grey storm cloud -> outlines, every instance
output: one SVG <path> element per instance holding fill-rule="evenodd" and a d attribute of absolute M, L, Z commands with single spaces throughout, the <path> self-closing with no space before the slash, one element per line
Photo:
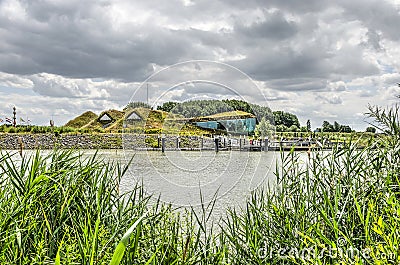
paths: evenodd
<path fill-rule="evenodd" d="M 239 8 L 265 8 L 269 7 L 292 11 L 291 12 L 295 13 L 301 13 L 301 14 L 320 11 L 326 8 L 330 1 L 322 0 L 306 0 L 302 1 L 294 0 L 284 0 L 286 1 L 278 0 L 259 0 L 237 1 L 223 0 L 224 3 L 235 6 Z"/>
<path fill-rule="evenodd" d="M 396 40 L 400 40 L 400 32 L 397 27 L 400 23 L 400 15 L 398 7 L 388 1 L 372 0 L 367 1 L 361 0 L 348 1 L 344 0 L 340 0 L 339 3 L 342 7 L 344 11 L 343 17 L 349 20 L 354 19 L 358 20 L 362 23 L 373 32 L 381 32 L 384 37 L 389 39 Z"/>
<path fill-rule="evenodd" d="M 276 90 L 289 91 L 324 91 L 327 86 L 327 82 L 325 79 L 309 78 L 294 78 L 289 80 L 287 79 L 276 79 L 269 82 L 267 82 L 268 87 L 272 88 Z"/>
<path fill-rule="evenodd" d="M 31 89 L 40 95 L 55 98 L 60 102 L 65 98 L 83 98 L 121 104 L 134 93 L 136 88 L 158 69 L 180 62 L 199 59 L 220 61 L 237 67 L 269 91 L 267 96 L 277 101 L 290 98 L 291 93 L 319 93 L 335 91 L 338 95 L 318 99 L 330 105 L 345 104 L 339 94 L 348 91 L 350 82 L 359 87 L 373 79 L 384 89 L 398 81 L 398 75 L 384 76 L 384 74 L 398 72 L 400 66 L 395 59 L 399 54 L 400 31 L 396 28 L 400 23 L 399 4 L 394 1 L 362 0 L 347 1 L 343 0 L 284 0 L 213 1 L 155 0 L 144 1 L 118 0 L 92 0 L 82 1 L 44 0 L 40 1 L 18 0 L 0 0 L 0 84 L 17 89 L 25 87 Z M 186 97 L 198 95 L 224 95 L 222 87 L 196 85 Z M 237 81 L 238 89 L 245 97 L 261 94 L 244 83 Z M 157 85 L 161 89 L 164 81 L 181 80 L 188 74 L 183 71 L 174 76 L 160 76 Z M 231 87 L 234 80 L 230 75 L 221 75 L 218 81 Z M 193 67 L 201 78 L 212 72 L 200 65 Z M 147 96 L 142 89 L 137 95 L 141 100 Z M 185 97 L 177 93 L 169 98 Z"/>
<path fill-rule="evenodd" d="M 253 39 L 264 38 L 269 38 L 275 40 L 275 39 L 279 40 L 289 38 L 294 36 L 298 31 L 297 24 L 284 18 L 283 13 L 279 11 L 277 11 L 267 15 L 266 21 L 255 22 L 248 26 L 243 25 L 239 23 L 235 26 L 235 30 L 244 35 L 245 37 Z"/>
<path fill-rule="evenodd" d="M 0 19 L 0 36 L 2 40 L 0 56 L 0 68 L 4 73 L 23 74 L 51 73 L 74 78 L 110 78 L 128 81 L 140 81 L 150 74 L 149 65 L 168 65 L 181 61 L 192 59 L 216 59 L 214 52 L 222 49 L 229 55 L 242 54 L 244 58 L 239 62 L 227 60 L 256 78 L 262 80 L 290 77 L 303 77 L 328 78 L 331 73 L 344 74 L 370 74 L 378 71 L 363 60 L 361 55 L 349 62 L 342 60 L 331 48 L 336 36 L 324 36 L 324 40 L 306 41 L 309 30 L 314 31 L 319 18 L 309 13 L 321 12 L 331 5 L 341 5 L 350 12 L 354 11 L 354 5 L 341 3 L 333 4 L 323 1 L 309 1 L 305 3 L 297 1 L 200 1 L 186 7 L 179 1 L 174 1 L 168 4 L 164 1 L 151 1 L 145 4 L 135 1 L 131 3 L 132 8 L 151 8 L 155 14 L 167 16 L 169 20 L 177 20 L 181 27 L 163 27 L 154 23 L 159 17 L 151 17 L 143 23 L 128 22 L 120 28 L 116 27 L 113 20 L 109 15 L 112 11 L 112 1 L 61 1 L 56 3 L 48 1 L 20 1 L 18 5 L 23 12 L 23 19 L 2 15 Z M 195 28 L 195 24 L 218 22 L 218 14 L 225 14 L 226 21 L 231 27 L 231 31 L 212 31 Z M 260 8 L 263 18 L 255 18 L 249 25 L 243 22 L 246 12 Z M 392 37 L 396 37 L 397 32 L 381 23 L 370 32 L 381 29 Z M 371 25 L 361 11 L 354 14 L 367 26 Z M 393 10 L 387 10 L 391 14 L 389 21 L 396 22 L 398 18 Z M 378 47 L 376 36 L 371 33 L 368 38 Z M 389 4 L 382 4 L 379 9 L 389 9 Z M 294 14 L 296 21 L 288 19 L 290 14 Z M 373 16 L 379 23 L 384 20 Z M 346 54 L 354 51 L 340 51 Z M 0 5 L 6 5 L 7 1 L 3 1 Z M 376 8 L 373 0 L 371 8 Z M 369 5 L 362 5 L 364 9 Z"/>
<path fill-rule="evenodd" d="M 140 26 L 132 24 L 122 32 L 114 29 L 112 24 L 107 17 L 101 15 L 108 13 L 109 5 L 95 2 L 65 2 L 69 4 L 53 5 L 44 1 L 42 2 L 22 2 L 21 5 L 27 17 L 25 23 L 15 23 L 14 19 L 4 16 L 0 17 L 1 36 L 5 43 L 6 49 L 2 49 L 0 66 L 1 70 L 9 73 L 26 74 L 34 74 L 43 72 L 52 73 L 75 78 L 93 78 L 97 77 L 123 79 L 129 80 L 141 78 L 147 74 L 148 64 L 154 62 L 162 65 L 171 64 L 179 60 L 181 56 L 188 53 L 191 45 L 188 39 L 176 37 L 173 31 L 149 25 Z"/>

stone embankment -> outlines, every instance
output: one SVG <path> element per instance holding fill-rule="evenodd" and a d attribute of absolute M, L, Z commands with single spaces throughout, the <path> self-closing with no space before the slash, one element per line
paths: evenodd
<path fill-rule="evenodd" d="M 161 148 L 161 138 L 156 135 L 122 134 L 63 134 L 59 135 L 51 134 L 18 134 L 4 133 L 0 135 L 0 150 L 11 149 L 20 149 L 21 143 L 22 143 L 24 149 L 35 149 L 39 148 L 43 149 L 64 148 L 95 149 L 120 149 L 124 148 L 131 149 L 136 149 Z M 213 139 L 204 137 L 204 138 L 197 136 L 165 136 L 165 148 L 168 149 L 183 148 L 188 149 L 209 148 L 213 148 L 214 144 Z"/>

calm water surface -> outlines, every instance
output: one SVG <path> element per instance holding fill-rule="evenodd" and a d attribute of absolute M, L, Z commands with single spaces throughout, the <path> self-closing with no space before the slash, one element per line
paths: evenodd
<path fill-rule="evenodd" d="M 221 214 L 229 207 L 244 206 L 245 201 L 252 191 L 258 187 L 274 182 L 275 163 L 280 154 L 273 152 L 252 152 L 222 151 L 218 153 L 211 151 L 170 151 L 163 153 L 156 151 L 99 150 L 98 154 L 106 159 L 124 164 L 133 156 L 133 160 L 129 170 L 120 183 L 120 191 L 124 192 L 132 190 L 137 182 L 142 182 L 147 193 L 161 198 L 164 202 L 171 203 L 176 206 L 191 206 L 198 207 L 202 199 L 206 204 L 216 198 L 214 214 Z M 95 150 L 82 150 L 84 156 L 94 155 Z M 28 156 L 35 151 L 24 151 Z M 50 151 L 41 151 L 45 154 Z M 19 155 L 14 157 L 18 159 Z"/>
<path fill-rule="evenodd" d="M 164 202 L 172 203 L 177 206 L 196 206 L 200 204 L 202 196 L 204 202 L 209 203 L 214 197 L 217 201 L 216 209 L 242 205 L 246 198 L 254 189 L 275 179 L 274 168 L 276 156 L 274 152 L 232 152 L 226 151 L 217 153 L 210 151 L 171 151 L 163 154 L 159 152 L 136 152 L 129 173 L 123 180 L 120 189 L 129 190 L 138 181 L 142 181 L 147 192 L 161 197 Z M 134 153 L 126 152 L 125 156 L 130 157 Z"/>

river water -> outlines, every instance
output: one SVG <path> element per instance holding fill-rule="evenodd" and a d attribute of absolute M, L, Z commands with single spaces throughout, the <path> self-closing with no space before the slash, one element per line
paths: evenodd
<path fill-rule="evenodd" d="M 279 156 L 278 152 L 255 152 L 221 151 L 217 153 L 213 151 L 167 151 L 163 153 L 156 151 L 108 150 L 101 150 L 97 152 L 101 157 L 125 164 L 133 157 L 132 162 L 127 173 L 123 178 L 120 184 L 120 192 L 126 192 L 132 190 L 137 182 L 142 183 L 147 193 L 160 198 L 162 202 L 171 203 L 177 207 L 182 206 L 186 207 L 191 206 L 198 208 L 202 201 L 207 204 L 215 199 L 214 216 L 224 213 L 227 208 L 244 206 L 246 199 L 255 188 L 275 182 L 275 167 L 276 161 Z M 96 150 L 83 150 L 83 155 L 88 156 L 94 154 Z M 24 151 L 29 155 L 35 151 Z M 50 151 L 41 151 L 45 153 Z"/>
<path fill-rule="evenodd" d="M 171 203 L 177 206 L 195 206 L 201 204 L 201 197 L 204 203 L 208 203 L 214 199 L 218 202 L 218 207 L 227 206 L 242 205 L 246 196 L 250 195 L 251 191 L 260 186 L 274 180 L 274 169 L 276 154 L 273 152 L 248 152 L 226 151 L 217 153 L 210 151 L 173 151 L 164 153 L 158 152 L 135 152 L 129 174 L 123 180 L 120 188 L 124 190 L 128 190 L 138 181 L 143 181 L 145 190 L 150 194 L 159 195 L 162 201 Z M 133 156 L 132 152 L 125 153 L 127 158 Z"/>

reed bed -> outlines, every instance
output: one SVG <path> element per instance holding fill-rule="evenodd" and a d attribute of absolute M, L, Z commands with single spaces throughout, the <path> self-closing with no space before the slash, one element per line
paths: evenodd
<path fill-rule="evenodd" d="M 376 119 L 387 136 L 373 139 L 363 150 L 358 149 L 356 139 L 341 148 L 336 147 L 330 152 L 313 152 L 308 159 L 301 159 L 296 152 L 282 153 L 276 172 L 277 185 L 255 191 L 248 200 L 245 207 L 229 209 L 215 230 L 209 219 L 214 204 L 204 205 L 200 213 L 190 209 L 177 211 L 170 205 L 149 199 L 139 183 L 130 193 L 120 194 L 118 186 L 127 168 L 100 158 L 96 155 L 84 159 L 78 151 L 66 150 L 55 150 L 46 156 L 39 152 L 29 157 L 23 157 L 21 162 L 15 162 L 18 154 L 4 153 L 0 156 L 0 264 L 398 264 L 400 260 L 399 244 L 400 236 L 400 192 L 399 188 L 400 164 L 400 139 L 398 109 L 385 110 L 370 107 L 370 116 Z"/>

